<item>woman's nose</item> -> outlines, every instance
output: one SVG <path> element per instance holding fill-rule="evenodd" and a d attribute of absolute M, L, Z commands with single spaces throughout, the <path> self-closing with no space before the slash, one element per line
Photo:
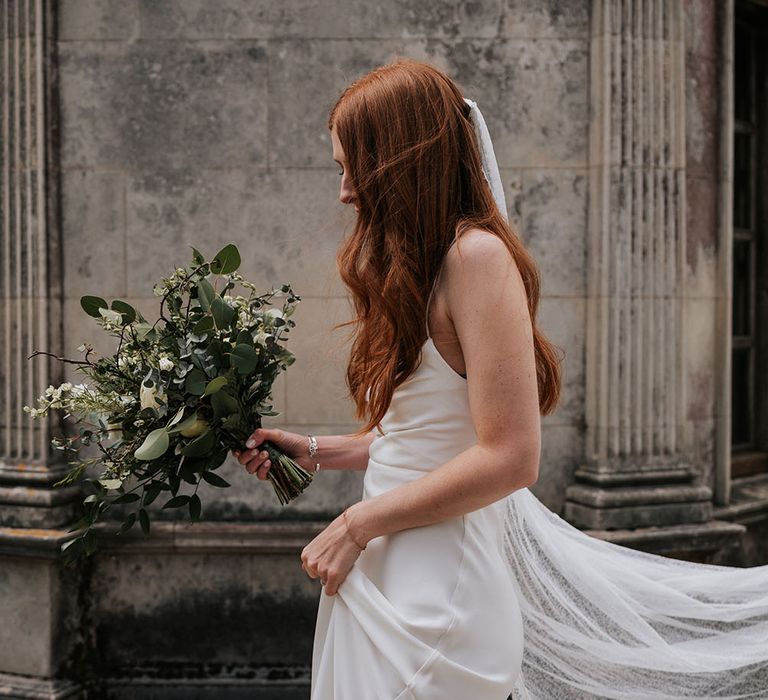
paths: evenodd
<path fill-rule="evenodd" d="M 353 203 L 355 199 L 354 194 L 352 190 L 345 187 L 342 187 L 339 198 L 343 204 L 348 204 Z"/>

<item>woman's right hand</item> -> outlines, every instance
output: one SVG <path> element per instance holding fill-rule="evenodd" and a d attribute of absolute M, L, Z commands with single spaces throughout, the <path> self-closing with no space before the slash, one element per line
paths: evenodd
<path fill-rule="evenodd" d="M 250 474 L 255 474 L 261 480 L 266 480 L 271 464 L 266 450 L 260 449 L 265 440 L 270 442 L 282 452 L 296 461 L 301 466 L 311 472 L 313 468 L 309 465 L 308 444 L 308 436 L 295 433 L 276 428 L 262 428 L 255 430 L 246 442 L 246 446 L 241 450 L 232 450 L 232 453 Z M 252 443 L 253 447 L 249 448 L 247 443 Z"/>

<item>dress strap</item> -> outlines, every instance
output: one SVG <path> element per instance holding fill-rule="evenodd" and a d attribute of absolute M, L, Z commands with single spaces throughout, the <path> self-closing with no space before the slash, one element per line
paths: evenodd
<path fill-rule="evenodd" d="M 427 338 L 430 338 L 428 323 L 431 298 L 438 281 L 439 281 L 444 265 L 444 257 L 437 274 L 434 279 L 429 292 L 426 305 L 425 318 L 425 326 Z M 453 239 L 449 245 L 448 250 L 456 242 L 457 238 L 455 235 Z"/>

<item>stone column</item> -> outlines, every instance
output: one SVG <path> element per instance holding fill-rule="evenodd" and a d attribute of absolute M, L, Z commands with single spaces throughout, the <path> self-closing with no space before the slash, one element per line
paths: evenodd
<path fill-rule="evenodd" d="M 72 521 L 80 487 L 53 487 L 66 471 L 66 462 L 49 446 L 52 435 L 61 434 L 60 415 L 45 423 L 22 412 L 48 385 L 61 383 L 63 373 L 59 361 L 47 356 L 28 357 L 37 349 L 61 356 L 62 332 L 61 245 L 58 222 L 57 106 L 55 98 L 55 4 L 50 0 L 0 0 L 0 275 L 0 592 L 0 694 L 6 697 L 53 698 L 80 698 L 81 685 L 67 678 L 79 637 L 77 603 L 79 569 L 65 570 L 61 562 L 61 545 L 67 538 L 66 529 L 55 529 Z"/>
<path fill-rule="evenodd" d="M 691 463 L 685 413 L 684 360 L 685 344 L 684 287 L 686 199 L 685 192 L 685 78 L 682 0 L 595 0 L 592 6 L 589 242 L 588 246 L 587 415 L 586 462 L 576 473 L 577 483 L 567 490 L 564 516 L 580 528 L 612 529 L 709 521 L 712 513 L 710 487 L 695 484 L 698 469 Z"/>
<path fill-rule="evenodd" d="M 61 246 L 57 214 L 56 103 L 53 97 L 53 59 L 55 52 L 50 2 L 42 0 L 4 0 L 0 5 L 0 85 L 2 89 L 0 115 L 0 525 L 31 528 L 49 528 L 71 522 L 73 505 L 80 488 L 51 486 L 67 471 L 63 458 L 49 446 L 52 434 L 58 434 L 61 416 L 52 416 L 48 424 L 21 411 L 24 405 L 32 405 L 48 385 L 63 382 L 61 362 L 42 354 L 28 359 L 36 349 L 60 355 L 62 342 Z"/>

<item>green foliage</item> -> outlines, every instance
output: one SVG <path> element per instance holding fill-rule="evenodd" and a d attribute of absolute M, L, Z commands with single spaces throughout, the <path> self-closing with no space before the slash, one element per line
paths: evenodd
<path fill-rule="evenodd" d="M 295 322 L 290 318 L 301 298 L 286 283 L 263 295 L 238 272 L 242 261 L 237 246 L 228 243 L 209 262 L 197 248 L 192 247 L 192 264 L 177 268 L 153 287 L 161 302 L 157 320 L 150 324 L 136 308 L 122 300 L 89 295 L 80 298 L 81 308 L 118 342 L 114 355 L 91 359 L 92 345 L 82 344 L 83 361 L 73 361 L 90 382 L 49 387 L 36 408 L 24 407 L 34 419 L 60 409 L 77 420 L 79 435 L 54 440 L 55 448 L 67 452 L 71 469 L 55 486 L 82 482 L 86 487 L 81 516 L 68 530 L 76 535 L 61 547 L 68 564 L 93 553 L 97 545 L 94 525 L 111 505 L 135 506 L 126 516 L 117 534 L 128 532 L 138 520 L 145 536 L 151 533 L 149 506 L 167 491 L 163 509 L 186 507 L 190 520 L 199 521 L 203 505 L 198 490 L 201 483 L 217 488 L 228 488 L 230 484 L 214 472 L 226 459 L 231 449 L 241 449 L 265 415 L 278 415 L 272 408 L 271 388 L 276 377 L 296 359 L 283 344 Z M 268 475 L 282 505 L 297 497 L 311 481 L 313 476 L 269 443 L 264 444 L 274 464 Z M 90 461 L 78 457 L 81 447 L 96 444 L 101 454 Z M 99 478 L 86 477 L 89 467 L 101 467 Z M 239 284 L 244 293 L 233 292 Z"/>

